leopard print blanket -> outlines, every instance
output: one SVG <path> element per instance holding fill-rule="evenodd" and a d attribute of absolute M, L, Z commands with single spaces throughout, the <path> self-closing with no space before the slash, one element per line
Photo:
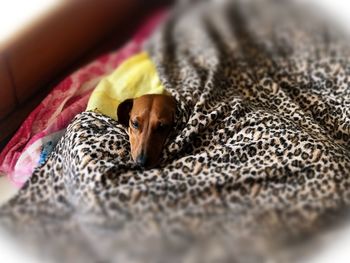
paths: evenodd
<path fill-rule="evenodd" d="M 178 3 L 168 18 L 154 34 L 145 47 L 156 64 L 161 80 L 165 87 L 177 100 L 176 127 L 168 139 L 160 167 L 144 171 L 132 162 L 126 129 L 116 121 L 93 112 L 84 112 L 76 117 L 46 162 L 35 171 L 18 195 L 0 209 L 0 222 L 3 227 L 39 253 L 62 262 L 263 262 L 270 258 L 279 258 L 277 262 L 288 261 L 293 255 L 280 252 L 303 238 L 317 235 L 320 230 L 330 226 L 348 207 L 350 199 L 350 74 L 349 47 L 334 26 L 329 26 L 312 13 L 307 14 L 297 6 L 289 6 L 283 1 L 232 2 L 227 1 L 194 1 Z"/>

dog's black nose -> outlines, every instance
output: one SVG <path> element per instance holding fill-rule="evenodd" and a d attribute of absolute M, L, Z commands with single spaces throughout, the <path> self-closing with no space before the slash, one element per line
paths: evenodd
<path fill-rule="evenodd" d="M 137 164 L 143 167 L 145 167 L 147 163 L 148 159 L 147 161 L 147 155 L 143 153 L 142 153 L 137 157 L 136 162 Z"/>

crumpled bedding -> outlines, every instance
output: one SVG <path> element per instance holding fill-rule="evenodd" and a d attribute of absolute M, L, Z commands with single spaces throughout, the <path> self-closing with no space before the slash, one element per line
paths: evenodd
<path fill-rule="evenodd" d="M 136 98 L 148 94 L 163 94 L 165 91 L 160 81 L 154 64 L 146 52 L 141 52 L 132 56 L 126 60 L 120 65 L 109 75 L 102 79 L 91 94 L 86 110 L 100 113 L 113 119 L 118 120 L 117 111 L 119 104 L 128 99 Z"/>
<path fill-rule="evenodd" d="M 47 157 L 62 136 L 65 130 L 74 117 L 85 110 L 92 91 L 103 77 L 109 74 L 121 63 L 126 59 L 140 51 L 144 42 L 149 36 L 155 27 L 162 19 L 166 14 L 166 10 L 156 10 L 146 18 L 142 25 L 128 42 L 124 46 L 117 50 L 108 54 L 103 55 L 69 75 L 56 86 L 52 90 L 42 102 L 30 114 L 26 119 L 13 137 L 6 146 L 0 153 L 0 175 L 6 175 L 16 186 L 21 187 L 30 176 L 38 165 L 46 161 Z"/>
<path fill-rule="evenodd" d="M 176 125 L 165 147 L 160 167 L 145 171 L 135 165 L 131 159 L 127 131 L 119 122 L 95 112 L 85 112 L 75 117 L 48 160 L 36 170 L 19 194 L 0 209 L 0 222 L 5 229 L 27 241 L 33 249 L 65 262 L 265 262 L 272 259 L 282 263 L 292 259 L 295 254 L 286 252 L 285 246 L 292 245 L 306 237 L 312 237 L 333 224 L 350 205 L 350 96 L 349 81 L 350 73 L 349 48 L 346 40 L 334 27 L 293 5 L 274 1 L 209 1 L 190 4 L 182 1 L 173 11 L 169 18 L 153 35 L 145 47 L 155 64 L 162 84 L 177 99 Z"/>

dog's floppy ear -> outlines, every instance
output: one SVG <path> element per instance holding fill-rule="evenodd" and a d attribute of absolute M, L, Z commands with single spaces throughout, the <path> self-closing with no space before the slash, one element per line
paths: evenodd
<path fill-rule="evenodd" d="M 130 112 L 133 106 L 133 99 L 127 99 L 120 104 L 117 109 L 117 114 L 118 120 L 122 125 L 127 126 L 129 125 Z"/>

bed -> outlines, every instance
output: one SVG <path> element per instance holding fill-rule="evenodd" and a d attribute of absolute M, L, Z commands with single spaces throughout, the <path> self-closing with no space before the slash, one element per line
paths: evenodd
<path fill-rule="evenodd" d="M 241 1 L 224 1 L 190 4 L 185 1 L 176 6 L 153 31 L 141 31 L 144 38 L 139 47 L 147 52 L 154 62 L 163 85 L 177 101 L 176 126 L 164 151 L 160 167 L 144 171 L 131 161 L 126 130 L 119 122 L 95 112 L 84 111 L 74 117 L 54 142 L 55 146 L 38 166 L 26 177 L 13 177 L 20 184 L 24 184 L 19 193 L 0 209 L 0 220 L 9 232 L 31 241 L 32 248 L 61 260 L 80 262 L 112 261 L 153 262 L 211 262 L 215 260 L 222 262 L 260 262 L 271 258 L 280 262 L 292 260 L 296 254 L 285 253 L 284 246 L 295 244 L 344 219 L 349 203 L 350 141 L 349 51 L 346 38 L 312 12 L 307 12 L 297 5 L 267 1 L 256 3 Z M 111 61 L 111 65 L 117 66 L 122 49 L 94 62 Z M 297 247 L 299 255 L 312 249 L 305 244 L 304 249 Z M 53 237 L 50 243 L 40 247 L 48 237 Z M 99 78 L 95 76 L 90 84 L 92 88 Z"/>

